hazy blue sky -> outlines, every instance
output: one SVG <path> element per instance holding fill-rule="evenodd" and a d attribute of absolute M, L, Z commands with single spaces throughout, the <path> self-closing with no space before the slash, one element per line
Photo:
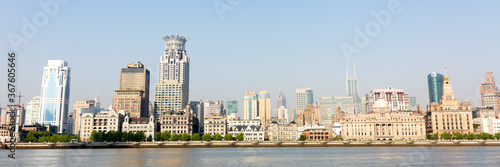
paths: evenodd
<path fill-rule="evenodd" d="M 23 103 L 40 94 L 41 78 L 47 60 L 56 59 L 66 60 L 71 68 L 71 86 L 70 109 L 76 100 L 92 99 L 98 94 L 103 106 L 109 106 L 119 84 L 119 72 L 127 63 L 141 61 L 151 72 L 151 86 L 158 82 L 159 61 L 165 47 L 162 35 L 184 35 L 190 37 L 186 49 L 191 60 L 190 71 L 190 100 L 208 99 L 217 100 L 237 99 L 239 103 L 239 116 L 243 115 L 243 96 L 246 90 L 268 90 L 272 97 L 273 115 L 278 92 L 284 90 L 289 110 L 295 107 L 295 89 L 304 86 L 313 88 L 316 101 L 321 96 L 345 96 L 346 59 L 340 48 L 342 42 L 353 45 L 357 27 L 364 31 L 367 24 L 377 20 L 369 13 L 388 9 L 389 1 L 298 1 L 294 0 L 282 1 L 244 0 L 232 5 L 226 0 L 207 0 L 196 3 L 181 1 L 129 2 L 121 1 L 71 1 L 60 6 L 59 10 L 48 17 L 48 23 L 39 23 L 38 31 L 19 46 L 18 68 L 19 72 L 18 86 L 24 95 Z M 500 58 L 500 1 L 441 1 L 427 0 L 423 1 L 401 1 L 399 5 L 400 13 L 391 15 L 391 20 L 387 26 L 381 26 L 380 32 L 369 38 L 370 42 L 355 55 L 361 97 L 374 88 L 385 88 L 389 86 L 402 89 L 417 97 L 419 103 L 425 106 L 428 102 L 427 75 L 433 71 L 443 73 L 446 65 L 454 88 L 455 95 L 459 101 L 469 101 L 479 106 L 480 97 L 477 93 L 485 72 L 491 71 L 500 76 L 499 64 Z M 6 54 L 13 46 L 8 37 L 9 32 L 23 36 L 24 18 L 33 24 L 33 16 L 43 22 L 43 13 L 47 14 L 39 4 L 40 1 L 0 1 L 0 52 L 5 55 L 0 68 L 6 69 Z M 5 88 L 0 90 L 0 102 L 3 107 L 7 102 Z M 6 84 L 6 70 L 0 70 L 0 82 Z M 227 5 L 221 18 L 214 3 L 220 6 Z"/>

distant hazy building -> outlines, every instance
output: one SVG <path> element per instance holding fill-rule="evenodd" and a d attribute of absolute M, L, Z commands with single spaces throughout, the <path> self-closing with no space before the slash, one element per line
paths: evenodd
<path fill-rule="evenodd" d="M 111 111 L 102 111 L 99 113 L 83 113 L 81 116 L 81 124 L 80 137 L 82 141 L 89 141 L 90 136 L 92 131 L 101 132 L 101 131 L 105 133 L 111 131 L 119 131 L 123 130 L 121 129 L 124 117 L 125 112 L 123 111 L 118 112 L 113 110 Z"/>
<path fill-rule="evenodd" d="M 375 89 L 371 91 L 366 95 L 367 103 L 367 110 L 368 112 L 372 112 L 373 108 L 373 106 L 378 99 L 383 99 L 387 102 L 390 107 L 392 111 L 406 110 L 410 110 L 410 99 L 409 94 L 403 91 L 403 89 L 394 89 L 391 87 L 386 88 L 388 89 Z"/>
<path fill-rule="evenodd" d="M 298 125 L 299 126 L 303 126 L 307 124 L 316 124 L 316 120 L 317 120 L 316 116 L 316 112 L 319 110 L 318 106 L 316 106 L 312 104 L 308 104 L 303 112 L 298 114 L 299 115 L 295 117 L 295 121 Z"/>
<path fill-rule="evenodd" d="M 286 106 L 281 106 L 277 109 L 278 119 L 283 119 L 287 121 L 288 122 L 290 122 L 290 120 L 288 116 L 288 110 L 284 107 Z"/>
<path fill-rule="evenodd" d="M 139 63 L 133 63 L 127 64 L 127 68 L 121 68 L 120 73 L 120 83 L 119 90 L 115 90 L 116 95 L 113 99 L 113 107 L 117 110 L 123 110 L 131 115 L 129 116 L 137 118 L 142 117 L 147 118 L 149 111 L 149 97 L 150 77 L 150 73 L 148 69 L 146 69 L 142 63 L 138 62 Z"/>
<path fill-rule="evenodd" d="M 429 103 L 433 103 L 435 102 L 439 103 L 442 97 L 443 91 L 443 84 L 444 76 L 441 74 L 433 72 L 434 73 L 429 74 L 428 76 L 428 80 L 429 98 Z"/>
<path fill-rule="evenodd" d="M 307 104 L 313 104 L 314 100 L 313 91 L 311 88 L 297 88 L 296 91 L 296 107 L 295 109 L 299 111 L 299 112 L 305 110 Z"/>
<path fill-rule="evenodd" d="M 122 127 L 122 132 L 132 132 L 136 133 L 140 131 L 142 131 L 144 134 L 146 138 L 150 136 L 154 139 L 156 131 L 156 126 L 155 119 L 153 115 L 152 115 L 148 118 L 137 118 L 126 116 L 124 119 Z"/>
<path fill-rule="evenodd" d="M 482 82 L 480 90 L 481 90 L 482 101 L 482 105 L 486 107 L 493 107 L 496 112 L 497 117 L 500 110 L 500 92 L 496 86 L 493 76 L 493 72 L 487 72 L 486 75 L 486 82 Z"/>
<path fill-rule="evenodd" d="M 190 107 L 193 112 L 193 113 L 198 121 L 199 121 L 199 124 L 197 132 L 201 134 L 203 134 L 204 121 L 203 120 L 205 119 L 204 114 L 204 103 L 200 101 L 191 101 L 189 104 Z"/>
<path fill-rule="evenodd" d="M 335 107 L 334 102 L 334 98 L 332 97 L 320 97 L 319 110 L 318 114 L 317 112 L 317 117 L 319 122 L 321 125 L 330 126 L 332 119 L 334 116 L 334 109 Z"/>
<path fill-rule="evenodd" d="M 279 107 L 284 106 L 284 108 L 288 108 L 286 106 L 286 98 L 283 92 L 284 91 L 280 91 L 280 92 L 277 98 L 277 108 L 281 108 Z"/>
<path fill-rule="evenodd" d="M 270 94 L 266 91 L 260 91 L 258 97 L 258 103 L 259 107 L 258 112 L 259 110 L 259 116 L 261 121 L 262 127 L 266 127 L 266 120 L 271 119 L 271 101 Z"/>
<path fill-rule="evenodd" d="M 255 91 L 246 91 L 246 92 L 244 96 L 244 119 L 247 120 L 252 120 L 257 118 L 258 114 L 259 105 L 258 104 L 258 99 L 257 95 Z"/>
<path fill-rule="evenodd" d="M 333 123 L 340 123 L 340 122 L 345 116 L 346 115 L 344 111 L 343 112 L 339 106 L 335 106 L 334 113 L 334 118 L 332 120 Z"/>
<path fill-rule="evenodd" d="M 410 111 L 418 111 L 418 105 L 416 99 L 416 97 L 410 97 L 409 101 L 410 99 Z"/>
<path fill-rule="evenodd" d="M 62 60 L 49 60 L 48 65 L 44 67 L 44 71 L 42 79 L 41 96 L 41 106 L 39 119 L 39 123 L 46 124 L 57 126 L 57 130 L 51 132 L 53 133 L 65 134 L 68 130 L 67 124 L 70 90 L 70 72 L 71 70 L 66 61 Z"/>
<path fill-rule="evenodd" d="M 226 103 L 226 113 L 224 113 L 228 116 L 232 114 L 233 113 L 238 113 L 238 104 L 237 100 L 227 100 Z"/>
<path fill-rule="evenodd" d="M 27 103 L 25 110 L 26 111 L 25 118 L 25 124 L 33 125 L 37 123 L 38 123 L 40 114 L 41 100 L 40 96 L 35 96 L 31 101 Z"/>
<path fill-rule="evenodd" d="M 178 111 L 182 111 L 187 105 L 188 100 L 185 98 L 187 93 L 184 88 L 183 84 L 177 81 L 173 80 L 163 80 L 162 82 L 155 84 L 155 98 L 154 102 L 155 114 L 157 116 L 161 115 L 163 112 Z"/>
<path fill-rule="evenodd" d="M 366 101 L 366 97 L 362 97 L 361 100 L 361 105 L 360 103 L 361 107 L 361 114 L 367 114 L 366 109 L 367 106 Z"/>
<path fill-rule="evenodd" d="M 209 134 L 213 136 L 213 135 L 217 134 L 221 134 L 222 136 L 226 135 L 227 131 L 227 121 L 226 116 L 220 115 L 216 114 L 218 115 L 215 115 L 205 118 L 204 123 L 204 134 Z"/>
<path fill-rule="evenodd" d="M 186 94 L 182 94 L 182 99 L 186 99 L 186 105 L 189 100 L 189 79 L 190 59 L 187 55 L 185 48 L 185 43 L 191 38 L 177 35 L 170 35 L 168 36 L 163 36 L 162 38 L 166 43 L 166 47 L 164 51 L 164 55 L 160 59 L 159 82 L 160 83 L 166 80 L 173 80 L 178 82 L 184 85 L 183 90 Z"/>
<path fill-rule="evenodd" d="M 93 113 L 95 114 L 100 112 L 100 103 L 98 99 L 98 97 L 97 97 L 93 100 L 88 100 L 78 101 L 74 104 L 73 105 L 73 123 L 74 121 L 72 132 L 76 135 L 80 135 L 81 123 L 82 122 L 80 118 L 83 113 Z"/>
<path fill-rule="evenodd" d="M 352 115 L 356 114 L 355 113 L 355 106 L 354 101 L 352 97 L 334 97 L 334 106 L 339 106 L 341 110 L 345 112 L 345 114 Z"/>
<path fill-rule="evenodd" d="M 207 100 L 204 104 L 204 117 L 207 118 L 212 116 L 213 115 L 221 115 L 223 114 L 224 106 L 224 102 L 222 101 L 212 102 L 214 101 Z"/>

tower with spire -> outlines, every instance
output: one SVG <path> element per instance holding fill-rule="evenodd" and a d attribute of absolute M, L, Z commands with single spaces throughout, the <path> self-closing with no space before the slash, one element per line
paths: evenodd
<path fill-rule="evenodd" d="M 351 114 L 355 114 L 361 111 L 361 99 L 359 95 L 359 88 L 358 79 L 356 74 L 355 65 L 355 58 L 353 58 L 353 75 L 351 78 L 349 75 L 349 62 L 350 61 L 346 60 L 346 92 L 348 97 L 352 97 L 353 98 L 354 108 L 354 113 L 348 113 Z"/>

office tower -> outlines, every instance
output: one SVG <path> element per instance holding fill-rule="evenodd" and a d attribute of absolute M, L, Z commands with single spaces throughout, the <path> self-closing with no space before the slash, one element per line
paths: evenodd
<path fill-rule="evenodd" d="M 333 97 L 334 99 L 334 106 L 336 106 L 340 107 L 340 110 L 345 111 L 343 112 L 347 115 L 354 115 L 355 113 L 355 107 L 353 99 L 353 97 Z"/>
<path fill-rule="evenodd" d="M 278 119 L 287 120 L 285 121 L 290 122 L 288 115 L 288 110 L 284 107 L 286 106 L 280 106 L 277 110 Z"/>
<path fill-rule="evenodd" d="M 270 94 L 266 91 L 260 91 L 258 97 L 258 101 L 259 107 L 258 112 L 259 110 L 259 116 L 261 120 L 262 127 L 266 127 L 266 120 L 271 119 L 271 101 Z"/>
<path fill-rule="evenodd" d="M 286 99 L 283 93 L 283 91 L 280 91 L 280 92 L 277 98 L 277 108 L 281 108 L 279 107 L 284 106 L 284 108 L 288 108 L 286 106 Z"/>
<path fill-rule="evenodd" d="M 391 87 L 386 88 L 388 89 L 375 89 L 371 91 L 366 96 L 367 106 L 367 110 L 368 112 L 372 112 L 373 106 L 378 99 L 383 99 L 387 102 L 390 107 L 392 111 L 406 110 L 410 110 L 410 101 L 409 94 L 403 91 L 405 90 L 401 89 L 394 89 Z"/>
<path fill-rule="evenodd" d="M 246 91 L 244 97 L 244 120 L 252 120 L 257 118 L 258 114 L 259 107 L 258 103 L 258 99 L 257 95 L 255 91 Z"/>
<path fill-rule="evenodd" d="M 358 79 L 356 74 L 355 65 L 355 60 L 353 57 L 353 69 L 354 73 L 353 77 L 349 77 L 349 72 L 348 64 L 346 64 L 347 71 L 345 72 L 347 73 L 346 78 L 346 89 L 347 95 L 348 97 L 352 97 L 353 99 L 354 106 L 355 106 L 353 114 L 354 114 L 358 113 L 361 109 L 361 100 L 359 94 L 359 88 Z"/>
<path fill-rule="evenodd" d="M 361 100 L 361 113 L 363 114 L 367 114 L 366 109 L 366 105 L 367 107 L 366 102 L 366 97 L 362 97 Z"/>
<path fill-rule="evenodd" d="M 296 110 L 299 112 L 303 112 L 301 111 L 305 110 L 307 104 L 313 104 L 314 99 L 313 96 L 313 90 L 310 88 L 297 88 L 296 91 Z"/>
<path fill-rule="evenodd" d="M 443 91 L 443 80 L 444 76 L 441 74 L 434 72 L 430 74 L 429 74 L 427 78 L 428 78 L 429 99 L 429 103 L 435 103 L 433 102 L 439 103 L 442 97 Z"/>
<path fill-rule="evenodd" d="M 79 135 L 80 134 L 81 122 L 81 115 L 85 113 L 93 113 L 95 114 L 100 112 L 100 106 L 99 101 L 97 96 L 94 100 L 87 100 L 77 101 L 73 106 L 73 112 L 72 116 L 74 124 L 73 126 L 73 130 L 72 130 L 75 135 Z"/>
<path fill-rule="evenodd" d="M 418 105 L 416 101 L 416 97 L 410 97 L 409 101 L 410 99 L 410 109 L 408 110 L 413 111 L 418 111 Z"/>
<path fill-rule="evenodd" d="M 225 102 L 221 101 L 214 102 L 210 100 L 206 100 L 206 102 L 204 104 L 204 117 L 207 118 L 213 115 L 222 115 L 224 108 L 223 103 Z M 199 121 L 204 121 L 202 120 L 201 120 Z"/>
<path fill-rule="evenodd" d="M 25 124 L 33 125 L 37 123 L 38 123 L 39 119 L 41 102 L 41 97 L 39 96 L 35 96 L 31 101 L 27 103 L 26 107 Z"/>
<path fill-rule="evenodd" d="M 186 52 L 185 48 L 185 44 L 189 39 L 189 37 L 171 35 L 169 36 L 163 36 L 162 38 L 166 43 L 166 47 L 163 55 L 160 59 L 159 81 L 160 83 L 165 80 L 173 80 L 177 81 L 182 84 L 184 84 L 185 93 L 183 99 L 189 100 L 189 64 L 190 60 Z"/>
<path fill-rule="evenodd" d="M 180 83 L 179 81 L 173 80 L 163 80 L 162 82 L 155 84 L 155 92 L 154 101 L 155 115 L 161 116 L 154 119 L 159 119 L 164 112 L 171 111 L 183 111 L 186 106 L 188 101 L 186 97 L 187 92 L 185 92 L 184 84 Z"/>
<path fill-rule="evenodd" d="M 482 106 L 489 107 L 493 107 L 496 112 L 496 117 L 500 111 L 500 92 L 496 86 L 493 76 L 493 72 L 486 72 L 486 82 L 482 82 L 481 85 L 480 92 L 481 90 L 482 102 Z"/>
<path fill-rule="evenodd" d="M 193 112 L 194 115 L 196 115 L 196 119 L 198 120 L 199 125 L 197 131 L 199 134 L 203 134 L 204 132 L 204 119 L 205 121 L 204 112 L 204 104 L 201 100 L 199 101 L 192 101 L 189 103 L 190 107 Z M 156 121 L 159 122 L 159 120 Z"/>
<path fill-rule="evenodd" d="M 41 106 L 39 119 L 39 123 L 54 125 L 57 129 L 51 129 L 51 132 L 54 133 L 64 134 L 68 131 L 67 127 L 68 111 L 69 104 L 70 84 L 70 72 L 71 70 L 66 61 L 62 60 L 49 60 L 48 65 L 44 68 L 44 72 L 42 80 L 41 95 Z"/>
<path fill-rule="evenodd" d="M 238 105 L 237 100 L 227 100 L 226 103 L 226 115 L 229 116 L 233 113 L 238 113 Z"/>
<path fill-rule="evenodd" d="M 123 110 L 127 113 L 132 117 L 136 118 L 143 117 L 148 118 L 149 98 L 149 88 L 150 72 L 146 69 L 142 63 L 138 62 L 139 63 L 133 63 L 127 64 L 127 68 L 122 68 L 120 71 L 120 85 L 118 90 L 115 90 L 116 94 L 113 98 L 113 108 L 118 111 Z"/>
<path fill-rule="evenodd" d="M 319 108 L 319 112 L 317 112 L 317 117 L 320 124 L 326 126 L 330 126 L 332 119 L 333 117 L 334 119 L 334 111 L 335 107 L 334 102 L 334 98 L 332 97 L 320 97 Z"/>

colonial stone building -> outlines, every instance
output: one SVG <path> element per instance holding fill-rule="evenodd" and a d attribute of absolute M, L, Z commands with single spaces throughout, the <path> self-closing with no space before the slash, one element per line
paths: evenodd
<path fill-rule="evenodd" d="M 413 139 L 425 139 L 425 121 L 423 116 L 419 115 L 414 115 L 409 112 L 391 112 L 392 109 L 384 99 L 379 99 L 373 106 L 371 114 L 361 115 L 349 115 L 343 118 L 341 125 L 342 138 L 349 140 L 351 139 L 356 140 L 390 140 Z"/>
<path fill-rule="evenodd" d="M 441 134 L 445 132 L 452 134 L 458 132 L 465 134 L 473 133 L 473 117 L 471 109 L 471 104 L 468 102 L 458 103 L 454 96 L 450 80 L 449 80 L 448 76 L 444 76 L 443 93 L 441 101 L 438 103 L 434 102 L 427 106 L 427 121 L 431 123 L 426 125 L 431 126 L 429 133 L 434 133 Z"/>
<path fill-rule="evenodd" d="M 270 141 L 291 141 L 298 140 L 298 126 L 295 122 L 287 123 L 271 122 L 273 123 L 268 124 L 268 137 Z"/>
<path fill-rule="evenodd" d="M 137 118 L 133 117 L 131 118 L 128 116 L 125 117 L 122 127 L 122 132 L 132 132 L 136 133 L 140 131 L 144 132 L 145 137 L 149 137 L 150 136 L 154 139 L 156 131 L 156 127 L 154 115 L 152 115 L 148 118 Z"/>
<path fill-rule="evenodd" d="M 227 133 L 234 135 L 232 136 L 234 137 L 240 133 L 240 132 L 244 134 L 245 139 L 243 140 L 264 140 L 264 133 L 265 133 L 264 129 L 262 129 L 260 124 L 260 120 L 234 120 L 232 121 L 228 121 L 228 129 Z"/>
<path fill-rule="evenodd" d="M 190 111 L 190 107 L 189 106 L 183 111 L 176 112 L 174 111 L 169 111 L 164 113 L 163 112 L 161 117 L 160 118 L 161 131 L 164 132 L 164 131 L 168 131 L 173 134 L 181 134 L 186 133 L 190 135 L 194 134 L 193 133 L 194 121 L 195 114 L 194 116 Z"/>
<path fill-rule="evenodd" d="M 92 131 L 96 131 L 98 132 L 102 131 L 105 133 L 109 131 L 121 131 L 122 124 L 125 113 L 124 111 L 116 112 L 118 111 L 100 111 L 102 112 L 96 114 L 94 113 L 83 113 L 81 116 L 81 122 L 80 137 L 82 141 L 88 141 Z"/>
<path fill-rule="evenodd" d="M 222 136 L 226 135 L 227 130 L 227 126 L 226 117 L 221 115 L 215 114 L 213 116 L 209 117 L 205 117 L 204 124 L 204 134 L 211 134 L 209 135 L 221 134 Z"/>

